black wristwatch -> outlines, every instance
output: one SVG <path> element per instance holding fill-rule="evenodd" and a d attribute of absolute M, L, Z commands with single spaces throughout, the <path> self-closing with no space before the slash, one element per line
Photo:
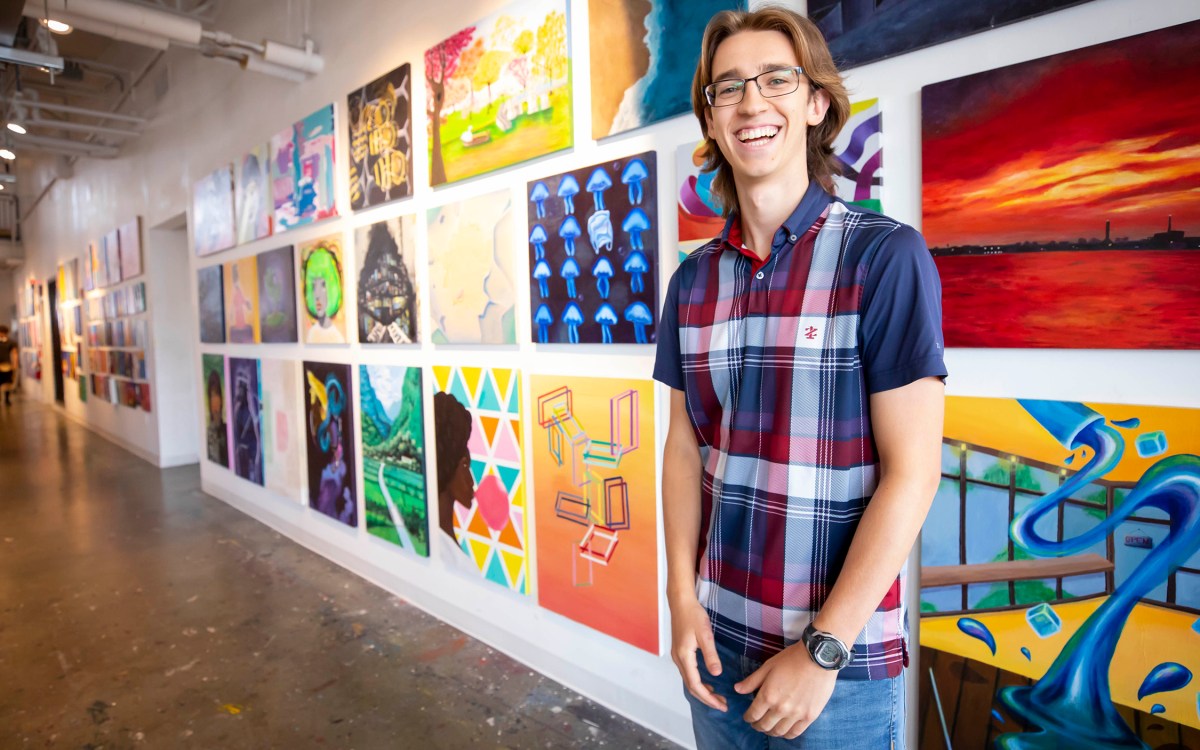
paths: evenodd
<path fill-rule="evenodd" d="M 823 669 L 834 671 L 841 670 L 852 662 L 854 655 L 853 649 L 846 646 L 842 641 L 832 634 L 817 630 L 811 622 L 802 633 L 801 639 L 814 662 Z"/>

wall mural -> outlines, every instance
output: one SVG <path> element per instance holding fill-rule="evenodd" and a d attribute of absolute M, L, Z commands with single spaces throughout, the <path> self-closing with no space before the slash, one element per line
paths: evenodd
<path fill-rule="evenodd" d="M 421 368 L 378 365 L 360 365 L 360 428 L 363 448 L 362 467 L 366 527 L 368 532 L 419 556 L 427 557 L 429 552 L 422 397 Z"/>
<path fill-rule="evenodd" d="M 275 231 L 282 231 L 338 215 L 335 185 L 336 159 L 336 141 L 335 110 L 333 104 L 329 104 L 270 138 L 270 165 Z"/>
<path fill-rule="evenodd" d="M 344 261 L 341 234 L 334 234 L 299 246 L 301 257 L 301 284 L 298 290 L 301 305 L 305 312 L 305 342 L 320 344 L 338 344 L 347 343 L 344 304 L 345 288 Z"/>
<path fill-rule="evenodd" d="M 942 480 L 922 536 L 921 647 L 921 747 L 1088 748 L 1200 747 L 1200 719 L 1192 677 L 1200 668 L 1195 629 L 1200 599 L 1200 409 L 1027 400 L 948 397 L 944 434 Z"/>
<path fill-rule="evenodd" d="M 505 190 L 430 209 L 428 213 L 428 243 L 432 342 L 440 344 L 516 344 L 515 291 L 513 286 L 512 207 L 511 193 Z"/>
<path fill-rule="evenodd" d="M 425 52 L 431 186 L 457 181 L 571 147 L 572 139 L 571 71 L 566 20 L 566 3 L 561 0 L 528 0 L 511 5 L 460 31 Z"/>
<path fill-rule="evenodd" d="M 225 320 L 227 328 L 227 342 L 232 343 L 258 343 L 262 341 L 259 314 L 257 256 L 251 256 L 224 264 L 224 288 Z"/>
<path fill-rule="evenodd" d="M 234 471 L 239 477 L 260 485 L 264 484 L 263 465 L 262 414 L 258 359 L 246 359 L 230 357 L 226 360 L 228 369 L 227 380 L 231 400 L 229 410 L 231 417 L 228 424 L 229 434 L 228 443 L 231 447 Z"/>
<path fill-rule="evenodd" d="M 537 527 L 539 605 L 654 654 L 659 653 L 656 479 L 655 475 L 654 388 L 652 381 L 534 375 L 529 379 L 535 399 L 535 439 L 532 445 Z"/>
<path fill-rule="evenodd" d="M 355 211 L 412 195 L 412 138 L 411 65 L 406 63 L 347 95 L 350 141 L 349 174 L 351 209 Z"/>
<path fill-rule="evenodd" d="M 293 343 L 297 341 L 297 323 L 294 254 L 292 245 L 279 248 L 257 255 L 257 281 L 260 330 L 261 341 L 265 343 Z"/>
<path fill-rule="evenodd" d="M 433 366 L 436 389 L 433 400 L 437 458 L 439 540 L 440 556 L 448 568 L 482 576 L 488 580 L 522 594 L 529 592 L 527 510 L 521 429 L 520 378 L 517 369 Z"/>
<path fill-rule="evenodd" d="M 234 189 L 237 242 L 243 244 L 268 236 L 272 233 L 273 215 L 270 169 L 267 144 L 262 144 L 254 147 L 241 158 L 236 175 Z"/>
<path fill-rule="evenodd" d="M 946 347 L 1021 347 L 1135 349 L 1200 349 L 1200 300 L 1194 285 L 1200 274 L 1200 114 L 1194 92 L 1200 89 L 1200 60 L 1194 53 L 1200 29 L 1198 21 L 924 87 L 922 94 L 923 140 L 923 233 L 936 259 L 943 286 Z"/>
<path fill-rule="evenodd" d="M 589 48 L 591 52 L 592 136 L 597 140 L 691 111 L 691 86 L 704 29 L 714 14 L 725 9 L 745 9 L 745 3 L 716 0 L 593 0 L 588 3 Z"/>
<path fill-rule="evenodd" d="M 296 502 L 303 502 L 302 487 L 304 472 L 301 466 L 304 431 L 300 408 L 302 398 L 300 382 L 300 363 L 296 361 L 264 359 L 260 364 L 260 387 L 262 403 L 262 432 L 264 475 L 264 484 L 267 489 Z"/>
<path fill-rule="evenodd" d="M 1087 1 L 1083 0 L 965 0 L 936 5 L 918 0 L 893 0 L 889 2 L 857 2 L 850 0 L 808 0 L 807 10 L 810 18 L 816 22 L 828 42 L 835 61 L 842 70 L 969 35 Z"/>
<path fill-rule="evenodd" d="M 355 246 L 360 265 L 358 271 L 358 338 L 361 343 L 407 344 L 418 342 L 418 301 L 415 270 L 416 220 L 413 214 L 391 218 L 355 229 Z"/>
<path fill-rule="evenodd" d="M 352 527 L 357 527 L 356 474 L 353 429 L 353 400 L 350 365 L 304 361 L 307 480 L 309 506 L 321 513 Z"/>
<path fill-rule="evenodd" d="M 206 456 L 208 460 L 224 467 L 229 467 L 229 449 L 225 394 L 225 358 L 218 354 L 202 354 L 202 393 L 206 430 Z"/>
<path fill-rule="evenodd" d="M 656 153 L 647 153 L 589 166 L 529 183 L 527 195 L 532 338 L 539 343 L 654 343 L 658 301 L 658 215 L 657 210 Z"/>
<path fill-rule="evenodd" d="M 193 187 L 190 223 L 194 250 L 197 255 L 203 257 L 234 246 L 236 238 L 234 219 L 233 181 L 231 165 L 226 164 L 195 183 Z M 98 280 L 99 287 L 106 285 Z"/>

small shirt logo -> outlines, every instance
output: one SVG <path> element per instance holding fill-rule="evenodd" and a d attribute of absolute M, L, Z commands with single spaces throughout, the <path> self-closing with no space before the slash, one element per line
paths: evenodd
<path fill-rule="evenodd" d="M 809 325 L 805 328 L 804 333 L 805 339 L 812 340 L 816 339 L 818 331 L 817 327 Z"/>

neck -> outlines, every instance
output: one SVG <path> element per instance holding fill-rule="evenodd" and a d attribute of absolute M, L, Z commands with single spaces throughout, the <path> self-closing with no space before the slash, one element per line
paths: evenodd
<path fill-rule="evenodd" d="M 777 179 L 767 183 L 735 180 L 738 193 L 738 210 L 745 244 L 761 258 L 766 256 L 769 252 L 774 234 L 790 216 L 802 199 L 809 186 L 809 178 L 806 171 L 793 178 Z"/>

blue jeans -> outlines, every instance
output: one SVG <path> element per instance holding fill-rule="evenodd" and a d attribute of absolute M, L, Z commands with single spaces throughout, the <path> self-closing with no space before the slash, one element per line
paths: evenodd
<path fill-rule="evenodd" d="M 905 687 L 903 674 L 895 678 L 879 680 L 838 680 L 828 703 L 817 719 L 795 740 L 769 736 L 754 729 L 742 718 L 755 696 L 737 694 L 732 687 L 753 672 L 762 664 L 718 645 L 717 650 L 722 666 L 721 676 L 709 674 L 698 651 L 697 661 L 702 681 L 727 700 L 728 712 L 722 712 L 705 706 L 684 689 L 691 708 L 697 750 L 780 750 L 791 749 L 814 750 L 903 750 L 905 746 Z"/>

